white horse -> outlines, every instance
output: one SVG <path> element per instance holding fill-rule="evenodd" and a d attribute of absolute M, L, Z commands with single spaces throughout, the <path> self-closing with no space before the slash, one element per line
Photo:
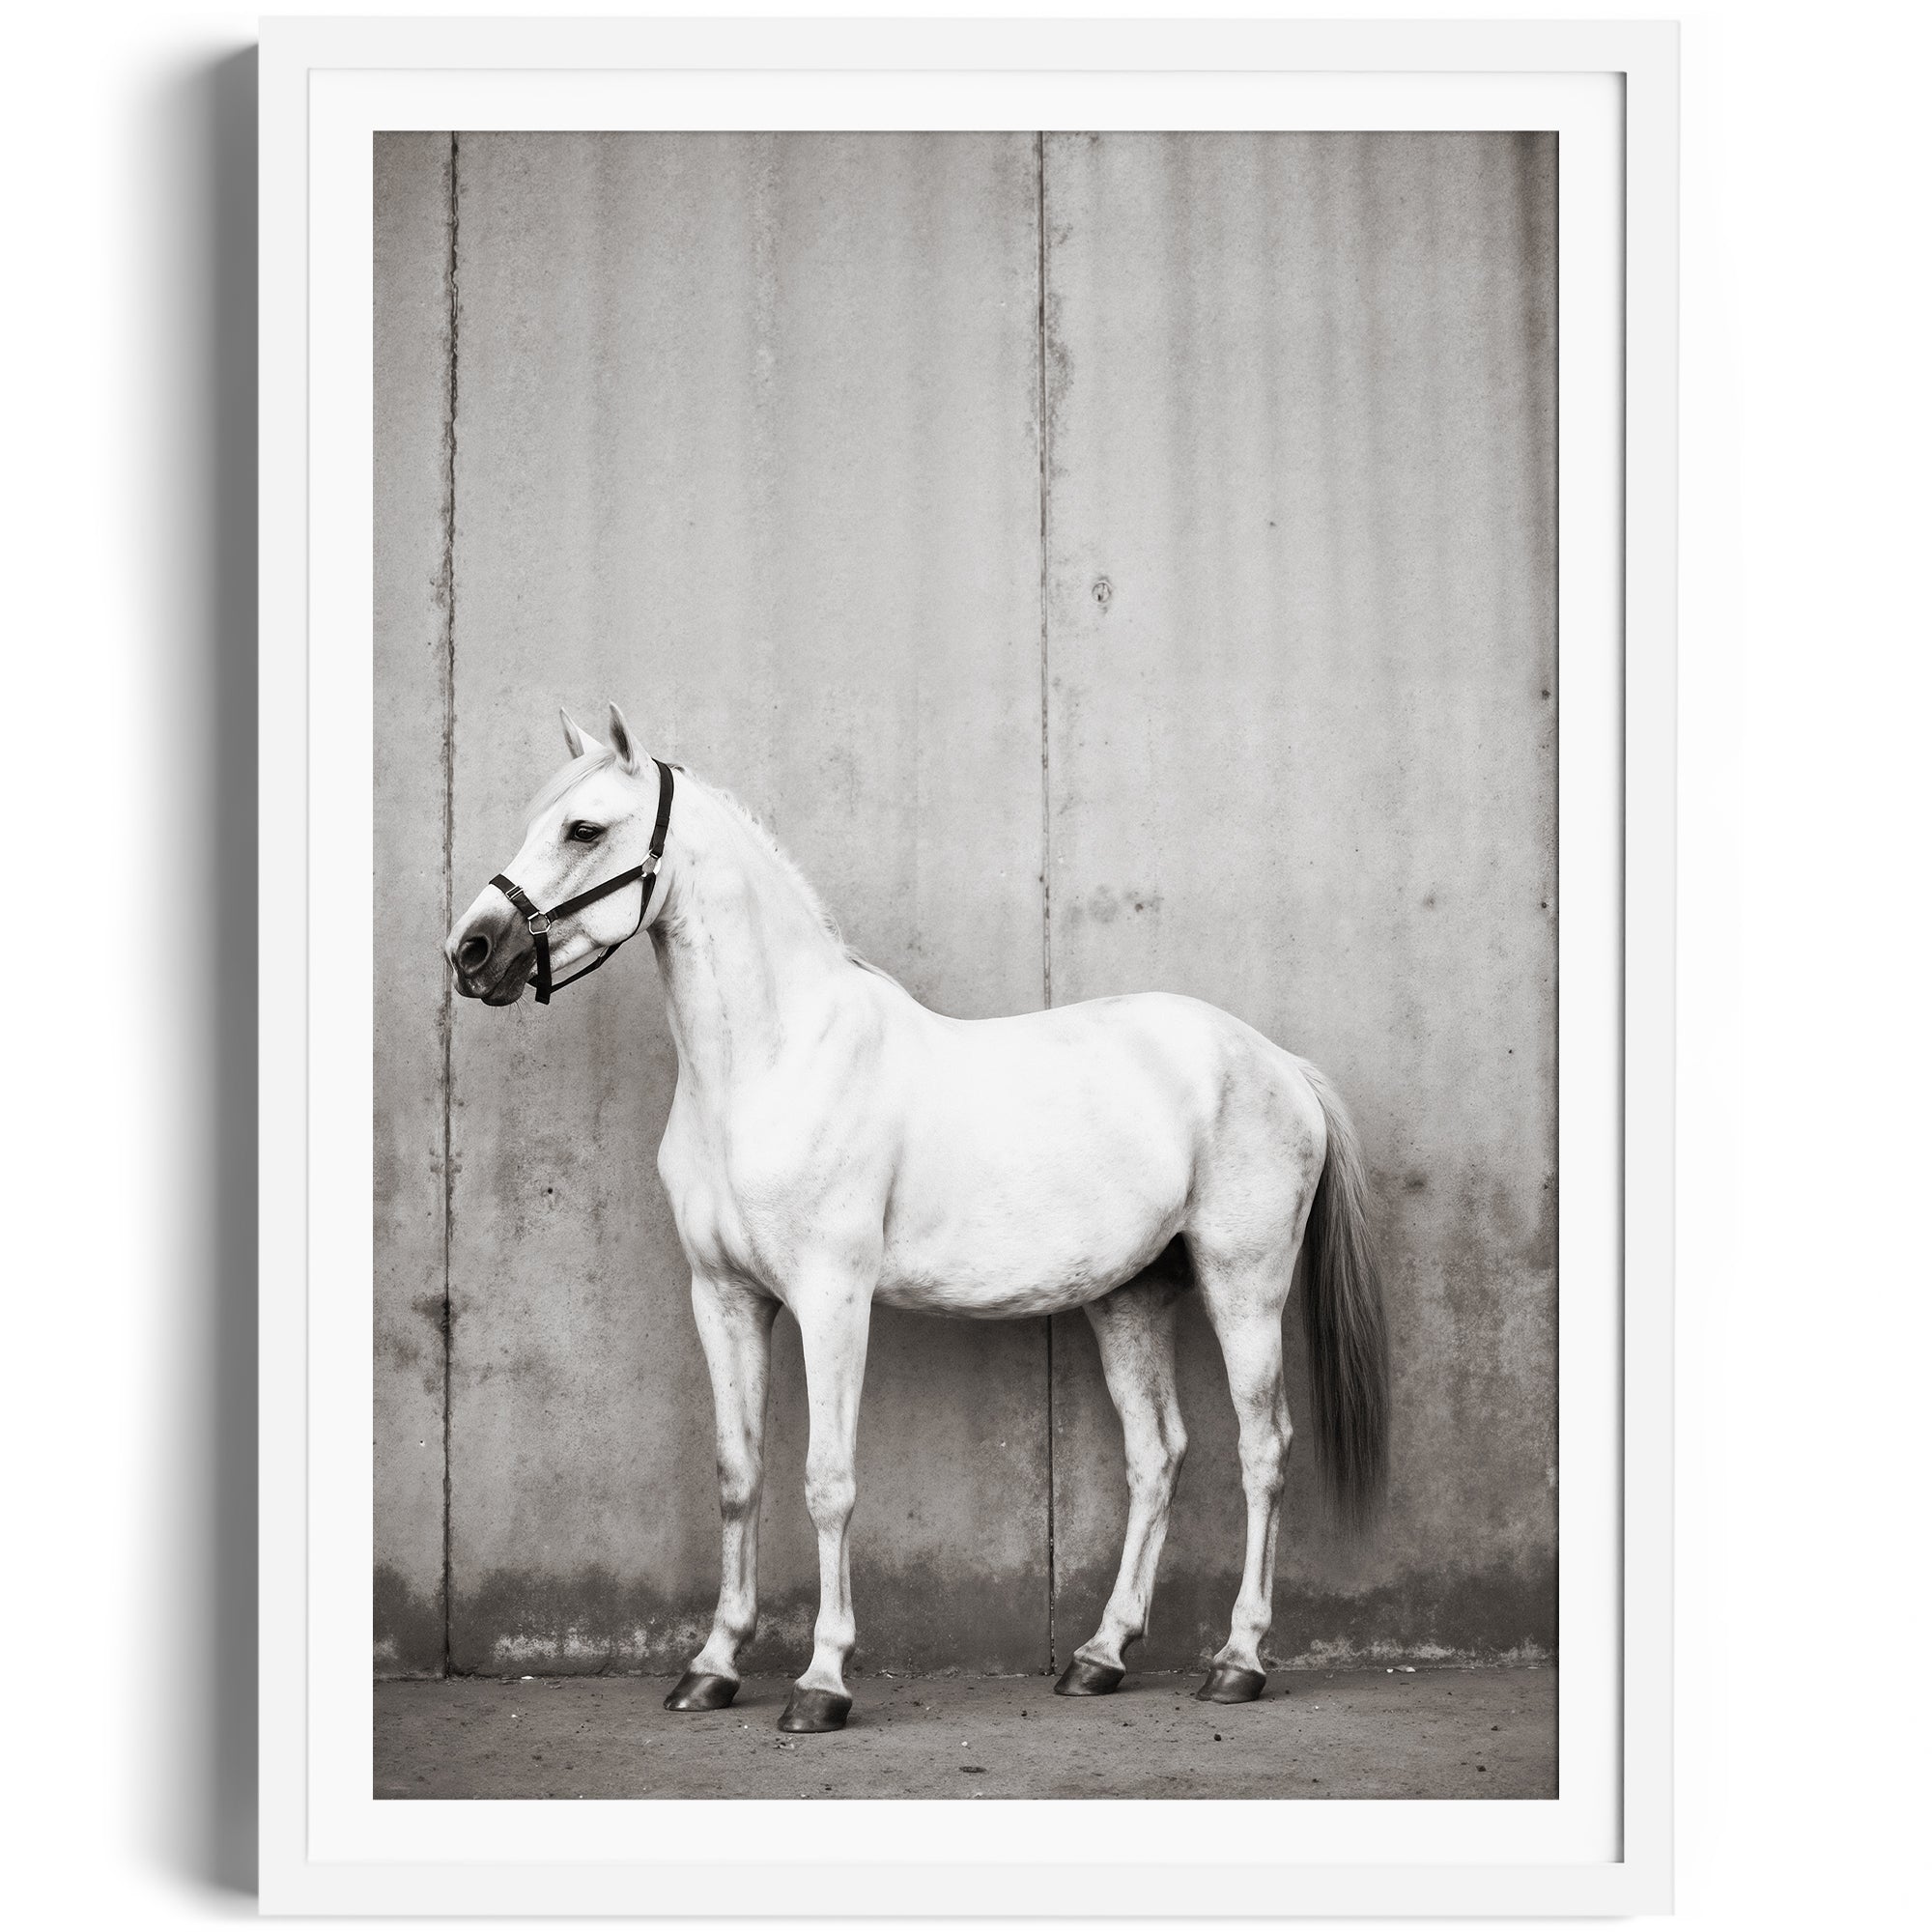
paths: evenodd
<path fill-rule="evenodd" d="M 936 1014 L 847 948 L 800 873 L 744 810 L 720 791 L 644 755 L 614 705 L 608 748 L 563 718 L 570 759 L 531 804 L 516 859 L 457 921 L 444 949 L 463 995 L 504 1006 L 574 966 L 589 971 L 648 920 L 680 1070 L 657 1162 L 691 1272 L 693 1306 L 713 1386 L 723 1537 L 722 1587 L 709 1637 L 667 1704 L 687 1712 L 728 1706 L 756 1616 L 756 1554 L 770 1333 L 781 1305 L 797 1319 L 809 1386 L 808 1506 L 817 1533 L 821 1590 L 813 1654 L 779 1722 L 783 1731 L 838 1730 L 851 1708 L 843 1674 L 856 1638 L 846 1535 L 855 1498 L 855 1438 L 872 1303 L 993 1320 L 1085 1309 L 1122 1426 L 1131 1500 L 1121 1568 L 1100 1624 L 1054 1688 L 1065 1695 L 1110 1692 L 1123 1678 L 1125 1647 L 1142 1635 L 1185 1437 L 1173 1375 L 1176 1301 L 1196 1292 L 1224 1351 L 1236 1416 L 1247 1516 L 1245 1561 L 1229 1636 L 1197 1695 L 1227 1704 L 1259 1696 L 1291 1429 L 1283 1386 L 1282 1318 L 1299 1250 L 1307 1246 L 1305 1317 L 1315 1430 L 1333 1495 L 1357 1520 L 1378 1498 L 1386 1463 L 1387 1362 L 1381 1297 L 1366 1234 L 1362 1161 L 1347 1116 L 1322 1075 L 1242 1022 L 1195 999 L 1158 994 L 1104 999 L 1027 1015 L 965 1022 Z"/>

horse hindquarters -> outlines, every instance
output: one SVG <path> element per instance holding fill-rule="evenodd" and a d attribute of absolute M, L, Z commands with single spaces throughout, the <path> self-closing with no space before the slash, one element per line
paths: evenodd
<path fill-rule="evenodd" d="M 1260 1648 L 1271 1624 L 1273 1579 L 1280 1509 L 1293 1433 L 1283 1383 L 1282 1317 L 1297 1246 L 1292 1232 L 1286 1246 L 1261 1262 L 1235 1264 L 1199 1255 L 1195 1265 L 1206 1310 L 1222 1350 L 1237 1422 L 1239 1457 L 1246 1512 L 1244 1561 L 1229 1638 L 1213 1658 L 1213 1668 L 1198 1695 L 1213 1702 L 1241 1702 L 1258 1697 L 1264 1679 Z"/>
<path fill-rule="evenodd" d="M 1259 1695 L 1264 1681 L 1261 1648 L 1271 1623 L 1275 1549 L 1293 1430 L 1286 1401 L 1282 1360 L 1282 1318 L 1305 1227 L 1309 1255 L 1304 1311 L 1321 1462 L 1347 1513 L 1359 1520 L 1363 1498 L 1380 1475 L 1386 1423 L 1385 1360 L 1379 1293 L 1367 1240 L 1361 1163 L 1351 1125 L 1323 1077 L 1283 1053 L 1229 1104 L 1201 1176 L 1187 1239 L 1206 1311 L 1223 1350 L 1236 1415 L 1247 1519 L 1243 1569 L 1229 1635 L 1199 1696 L 1216 1702 L 1245 1702 Z"/>

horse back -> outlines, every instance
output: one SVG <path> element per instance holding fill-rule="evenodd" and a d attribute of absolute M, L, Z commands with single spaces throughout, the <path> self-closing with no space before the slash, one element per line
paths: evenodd
<path fill-rule="evenodd" d="M 1010 1019 L 943 1023 L 936 1034 L 909 1042 L 894 1179 L 885 1231 L 880 1295 L 904 1305 L 971 1314 L 1023 1315 L 1074 1305 L 1114 1289 L 1152 1262 L 1208 1202 L 1233 1202 L 1244 1189 L 1264 1212 L 1313 1188 L 1314 1179 L 1292 1170 L 1307 1165 L 1310 1119 L 1320 1115 L 1292 1056 L 1230 1015 L 1196 1000 L 1150 994 L 1096 1001 Z"/>

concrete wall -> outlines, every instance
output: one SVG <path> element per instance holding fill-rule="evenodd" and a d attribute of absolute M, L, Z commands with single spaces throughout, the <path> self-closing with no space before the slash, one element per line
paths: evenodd
<path fill-rule="evenodd" d="M 1322 1519 L 1309 1455 L 1292 1457 L 1273 1643 L 1288 1656 L 1334 1645 L 1500 1650 L 1554 1642 L 1554 895 L 1553 143 L 1535 137 L 1264 135 L 1251 137 L 1052 136 L 1045 147 L 1050 448 L 1048 614 L 1053 992 L 1057 1003 L 1155 985 L 1210 999 L 1316 1061 L 1349 1098 L 1375 1172 L 1397 1365 L 1393 1504 L 1380 1537 L 1350 1548 Z M 1181 1393 L 1192 1439 L 1147 1657 L 1183 1662 L 1221 1640 L 1239 1572 L 1243 1515 L 1231 1407 L 1216 1343 L 1190 1308 Z M 1084 1316 L 1055 1322 L 1056 1623 L 1085 1636 L 1111 1582 L 1126 1503 L 1115 1423 Z"/>
<path fill-rule="evenodd" d="M 763 812 L 864 949 L 936 1008 L 969 1015 L 1144 985 L 1201 992 L 1324 1064 L 1353 1101 L 1378 1182 L 1399 1362 L 1395 1498 L 1381 1537 L 1353 1549 L 1329 1533 L 1298 1465 L 1279 1569 L 1281 1656 L 1385 1646 L 1476 1654 L 1553 1647 L 1553 143 L 1506 137 L 381 136 L 378 143 L 379 678 L 378 1668 L 451 1667 L 673 1667 L 707 1623 L 717 1562 L 708 1392 L 653 1157 L 674 1073 L 649 952 L 633 953 L 547 1010 L 449 1008 L 433 952 L 442 918 L 509 855 L 523 799 L 560 758 L 554 702 L 592 715 L 613 695 L 654 748 L 728 785 Z M 1118 1436 L 1085 1322 L 950 1325 L 881 1311 L 867 1373 L 854 1560 L 863 1666 L 1044 1667 L 1088 1634 L 1117 1553 L 1125 1502 Z M 1147 1654 L 1186 1659 L 1222 1636 L 1241 1549 L 1231 1410 L 1210 1338 L 1187 1322 L 1183 1393 L 1193 1435 Z M 795 1330 L 780 1323 L 765 1515 L 763 1666 L 804 1657 L 814 1591 Z"/>
<path fill-rule="evenodd" d="M 376 303 L 375 644 L 379 676 L 375 726 L 375 1277 L 376 1650 L 378 1668 L 408 1672 L 441 1668 L 444 1647 L 445 1045 L 450 999 L 439 949 L 451 916 L 445 833 L 450 614 L 446 554 L 450 351 L 450 137 L 442 134 L 385 136 L 375 149 Z"/>

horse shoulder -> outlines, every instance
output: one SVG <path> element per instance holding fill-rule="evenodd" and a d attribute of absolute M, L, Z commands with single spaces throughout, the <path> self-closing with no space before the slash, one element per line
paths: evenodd
<path fill-rule="evenodd" d="M 796 1044 L 770 1070 L 734 1096 L 724 1124 L 722 1163 L 725 1184 L 742 1211 L 759 1228 L 813 1226 L 848 1228 L 882 1222 L 894 1163 L 895 1121 L 892 1004 L 906 1003 L 897 987 L 868 979 L 858 987 L 846 986 L 837 1008 L 798 1025 Z"/>

